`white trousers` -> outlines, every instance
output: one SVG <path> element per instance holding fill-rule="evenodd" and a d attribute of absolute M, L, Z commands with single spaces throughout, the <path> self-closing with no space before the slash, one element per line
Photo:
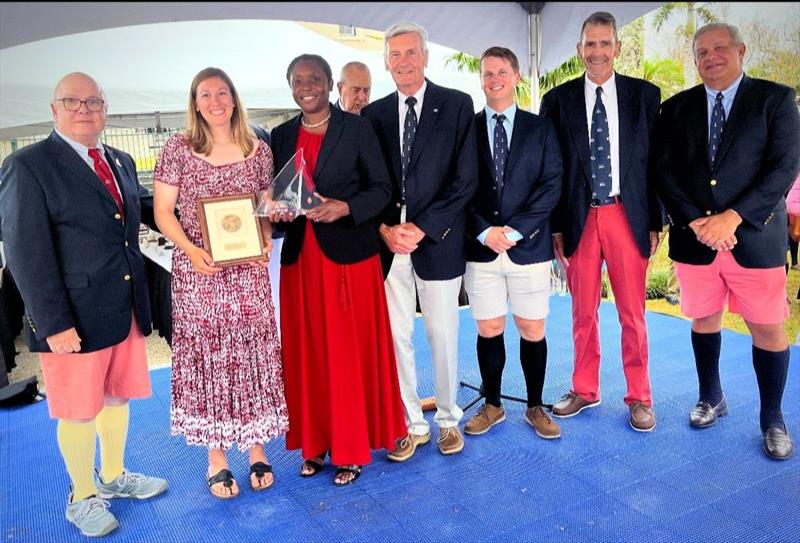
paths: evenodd
<path fill-rule="evenodd" d="M 462 277 L 440 281 L 426 281 L 419 278 L 414 271 L 410 255 L 395 255 L 388 275 L 385 281 L 385 287 L 392 330 L 402 398 L 405 407 L 406 421 L 410 433 L 420 435 L 429 432 L 429 425 L 423 416 L 420 399 L 417 392 L 416 363 L 412 339 L 416 312 L 415 291 L 418 295 L 427 338 L 431 348 L 434 376 L 436 405 L 437 409 L 434 420 L 440 428 L 457 426 L 463 414 L 456 401 L 458 383 L 457 378 L 457 346 L 459 322 L 458 296 Z"/>

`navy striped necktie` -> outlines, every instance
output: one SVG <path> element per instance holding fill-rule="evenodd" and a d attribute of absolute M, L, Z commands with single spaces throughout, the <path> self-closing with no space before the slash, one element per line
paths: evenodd
<path fill-rule="evenodd" d="M 710 163 L 713 167 L 715 159 L 720 143 L 722 134 L 726 120 L 723 105 L 723 93 L 718 91 L 712 113 L 709 134 L 708 150 Z"/>

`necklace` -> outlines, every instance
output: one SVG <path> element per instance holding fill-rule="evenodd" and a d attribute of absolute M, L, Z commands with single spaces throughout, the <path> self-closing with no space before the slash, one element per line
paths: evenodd
<path fill-rule="evenodd" d="M 317 123 L 312 124 L 306 123 L 304 116 L 301 116 L 301 123 L 305 128 L 312 129 L 322 126 L 328 122 L 331 116 L 331 112 L 329 111 L 328 115 L 321 121 Z"/>

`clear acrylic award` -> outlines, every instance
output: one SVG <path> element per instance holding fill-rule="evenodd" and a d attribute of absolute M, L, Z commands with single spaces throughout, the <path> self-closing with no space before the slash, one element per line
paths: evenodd
<path fill-rule="evenodd" d="M 268 216 L 274 209 L 297 216 L 304 214 L 322 203 L 319 197 L 315 195 L 316 188 L 301 149 L 294 154 L 275 177 L 273 183 L 260 200 L 259 204 L 254 212 L 255 216 Z"/>

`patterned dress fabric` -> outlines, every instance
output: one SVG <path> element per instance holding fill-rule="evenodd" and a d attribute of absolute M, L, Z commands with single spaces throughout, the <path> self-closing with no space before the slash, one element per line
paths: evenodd
<path fill-rule="evenodd" d="M 280 345 L 267 269 L 249 264 L 227 267 L 210 277 L 195 271 L 187 255 L 177 247 L 173 252 L 172 271 L 173 333 L 171 431 L 175 435 L 183 435 L 189 445 L 200 445 L 215 449 L 229 449 L 236 443 L 241 452 L 285 433 L 289 427 L 285 400 Z M 197 201 L 202 198 L 257 192 L 266 189 L 272 181 L 274 170 L 271 150 L 260 140 L 254 155 L 238 162 L 217 167 L 192 153 L 184 135 L 178 134 L 168 140 L 156 166 L 153 179 L 179 188 L 178 203 L 181 227 L 194 245 L 203 246 Z"/>

